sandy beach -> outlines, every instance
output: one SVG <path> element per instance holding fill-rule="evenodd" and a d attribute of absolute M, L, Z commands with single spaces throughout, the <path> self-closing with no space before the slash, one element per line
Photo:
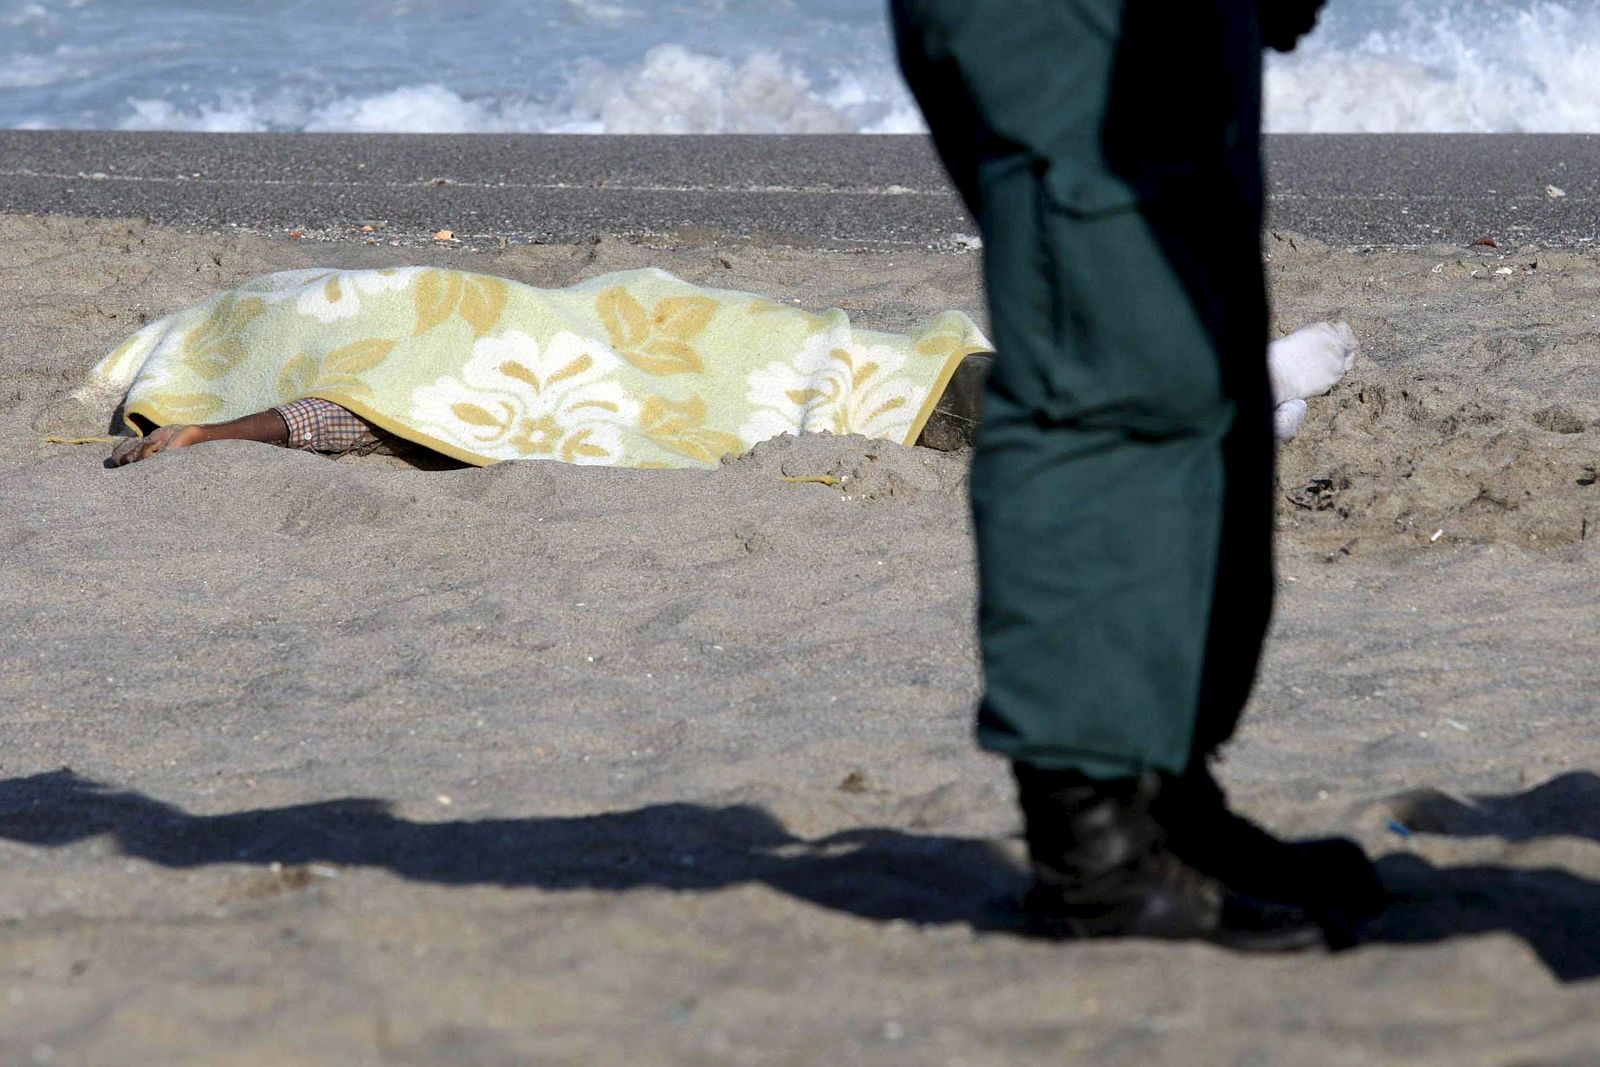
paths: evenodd
<path fill-rule="evenodd" d="M 850 438 L 777 439 L 712 471 L 622 471 L 525 462 L 472 470 L 371 455 L 331 459 L 233 441 L 107 470 L 108 446 L 46 442 L 105 433 L 105 416 L 66 399 L 89 366 L 142 323 L 258 274 L 304 266 L 450 265 L 549 286 L 643 265 L 900 330 L 947 307 L 982 315 L 980 257 L 964 249 L 949 193 L 892 144 L 856 193 L 675 190 L 668 221 L 606 227 L 604 202 L 571 229 L 465 224 L 443 207 L 307 206 L 299 222 L 215 190 L 211 217 L 184 216 L 193 188 L 142 188 L 121 208 L 46 193 L 116 186 L 75 157 L 6 191 L 0 231 L 0 827 L 0 1065 L 909 1064 L 1587 1064 L 1600 1062 L 1600 670 L 1596 540 L 1600 533 L 1600 253 L 1591 221 L 1600 188 L 1574 175 L 1600 139 L 1525 140 L 1517 187 L 1440 210 L 1440 234 L 1382 221 L 1428 210 L 1428 194 L 1385 177 L 1383 151 L 1357 159 L 1368 199 L 1341 214 L 1315 163 L 1327 142 L 1277 143 L 1274 230 L 1264 241 L 1278 329 L 1347 318 L 1364 344 L 1354 368 L 1280 454 L 1279 614 L 1253 707 L 1219 771 L 1241 809 L 1278 830 L 1353 835 L 1376 856 L 1396 902 L 1362 947 L 1336 954 L 1247 959 L 1198 945 L 1044 943 L 1017 936 L 1017 821 L 1005 765 L 973 748 L 969 718 L 978 687 L 964 456 Z M 124 174 L 161 155 L 161 140 L 58 142 Z M 493 182 L 405 167 L 385 187 L 450 177 L 430 193 L 492 198 Z M 778 223 L 718 226 L 736 202 Z M 0 169 L 16 174 L 25 148 L 6 134 Z M 454 225 L 469 240 L 435 243 L 425 231 Z"/>

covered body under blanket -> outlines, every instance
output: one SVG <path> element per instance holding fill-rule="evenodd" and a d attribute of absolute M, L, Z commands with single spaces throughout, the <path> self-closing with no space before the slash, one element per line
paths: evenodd
<path fill-rule="evenodd" d="M 428 267 L 362 271 L 302 270 L 269 275 L 153 322 L 100 362 L 82 392 L 123 397 L 123 418 L 137 433 L 173 423 L 220 422 L 310 396 L 332 401 L 387 432 L 474 465 L 529 458 L 632 467 L 703 467 L 785 432 L 829 431 L 914 443 L 963 357 L 991 346 L 967 315 L 947 311 L 905 336 L 854 329 L 842 310 L 815 314 L 752 294 L 698 287 L 653 268 L 608 274 L 564 289 L 546 290 L 491 276 Z"/>

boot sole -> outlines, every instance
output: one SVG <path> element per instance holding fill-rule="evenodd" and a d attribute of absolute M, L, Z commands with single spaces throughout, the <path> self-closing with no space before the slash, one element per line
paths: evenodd
<path fill-rule="evenodd" d="M 1245 928 L 1164 921 L 1142 909 L 1073 914 L 1052 903 L 1053 892 L 1036 886 L 1023 900 L 1029 934 L 1055 940 L 1098 940 L 1120 938 L 1168 941 L 1198 941 L 1240 952 L 1257 953 L 1285 953 L 1330 948 L 1329 936 L 1322 925 L 1309 916 L 1271 928 Z"/>

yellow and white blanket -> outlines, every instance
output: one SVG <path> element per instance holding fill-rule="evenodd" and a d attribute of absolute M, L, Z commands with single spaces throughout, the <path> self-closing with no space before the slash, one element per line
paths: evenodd
<path fill-rule="evenodd" d="M 474 465 L 524 458 L 634 467 L 705 467 L 777 434 L 825 430 L 914 443 L 960 359 L 991 346 L 967 315 L 946 311 L 907 337 L 853 329 L 842 310 L 817 315 L 755 295 L 695 286 L 652 268 L 609 274 L 560 290 L 546 290 L 491 276 L 428 267 L 362 271 L 302 270 L 267 275 L 147 325 L 98 364 L 84 393 L 124 397 L 124 420 L 139 433 L 165 424 L 224 421 L 306 396 L 332 400 L 391 433 Z"/>

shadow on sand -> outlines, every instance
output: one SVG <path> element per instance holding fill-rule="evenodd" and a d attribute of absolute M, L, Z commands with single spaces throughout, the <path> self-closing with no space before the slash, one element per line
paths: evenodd
<path fill-rule="evenodd" d="M 1564 870 L 1493 866 L 1465 866 L 1439 869 L 1410 854 L 1394 854 L 1380 861 L 1379 868 L 1391 896 L 1391 905 L 1370 935 L 1371 940 L 1405 943 L 1437 941 L 1452 936 L 1498 931 L 1513 933 L 1535 949 L 1553 973 L 1566 982 L 1600 977 L 1600 885 Z M 1390 802 L 1396 821 L 1413 833 L 1465 837 L 1493 837 L 1516 842 L 1563 836 L 1600 842 L 1600 776 L 1588 771 L 1567 773 L 1519 794 L 1457 797 L 1432 789 L 1403 794 Z"/>
<path fill-rule="evenodd" d="M 449 885 L 493 884 L 554 890 L 658 888 L 689 891 L 760 882 L 815 904 L 868 918 L 931 924 L 970 922 L 987 927 L 1021 921 L 1013 903 L 1025 886 L 1025 877 L 985 841 L 867 828 L 807 840 L 796 837 L 760 807 L 668 803 L 596 815 L 418 823 L 396 817 L 382 800 L 357 798 L 201 817 L 135 792 L 119 792 L 65 770 L 0 781 L 0 839 L 57 848 L 89 837 L 110 836 L 125 854 L 167 867 L 184 868 L 224 863 L 301 865 L 311 863 L 385 868 L 407 879 Z"/>
<path fill-rule="evenodd" d="M 1021 933 L 1027 925 L 1015 903 L 1027 878 L 986 841 L 864 827 L 809 841 L 790 834 L 774 817 L 757 807 L 665 804 L 590 816 L 417 823 L 394 817 L 383 800 L 348 799 L 214 816 L 197 816 L 135 792 L 119 792 L 65 770 L 0 781 L 0 838 L 41 847 L 62 847 L 91 837 L 111 836 L 124 853 L 163 866 L 181 868 L 223 863 L 329 864 L 385 868 L 407 879 L 450 885 L 493 884 L 554 890 L 660 888 L 690 892 L 758 882 L 817 905 L 873 920 L 898 919 L 920 924 L 966 923 L 979 930 Z M 1418 943 L 1493 931 L 1510 932 L 1526 941 L 1560 980 L 1577 981 L 1600 976 L 1600 885 L 1560 870 L 1478 867 L 1435 868 L 1412 855 L 1391 855 L 1378 864 L 1394 902 L 1370 932 L 1369 942 Z M 1592 839 L 1600 812 L 1600 778 L 1574 773 L 1521 795 L 1464 802 L 1474 810 L 1499 812 L 1519 828 L 1519 838 L 1586 826 Z M 1539 830 L 1539 812 L 1558 813 L 1549 830 Z M 1582 811 L 1553 799 L 1582 798 Z"/>

